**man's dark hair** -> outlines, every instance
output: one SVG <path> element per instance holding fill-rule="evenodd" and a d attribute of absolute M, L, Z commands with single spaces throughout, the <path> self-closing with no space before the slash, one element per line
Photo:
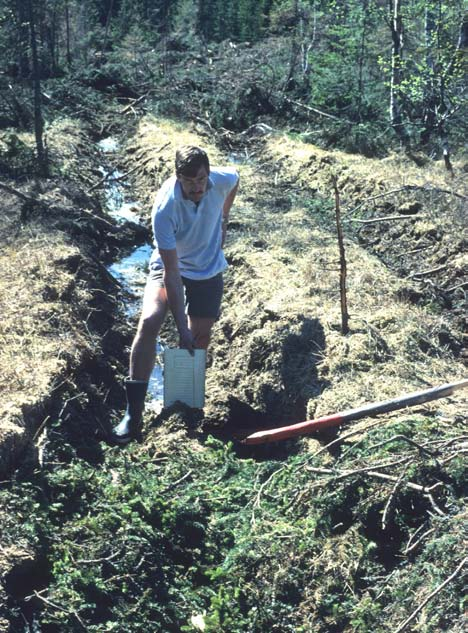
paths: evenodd
<path fill-rule="evenodd" d="M 207 153 L 201 148 L 194 146 L 183 146 L 176 151 L 175 166 L 175 171 L 178 176 L 182 175 L 188 177 L 195 177 L 201 167 L 205 167 L 209 174 L 210 166 Z"/>

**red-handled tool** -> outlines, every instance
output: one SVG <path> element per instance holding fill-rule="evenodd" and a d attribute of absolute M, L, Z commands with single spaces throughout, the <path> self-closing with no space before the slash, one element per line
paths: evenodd
<path fill-rule="evenodd" d="M 468 379 L 453 383 L 449 383 L 427 390 L 411 393 L 395 399 L 380 402 L 307 421 L 274 429 L 258 431 L 246 437 L 242 442 L 246 444 L 258 444 L 287 439 L 331 427 L 338 426 L 346 422 L 393 411 L 408 406 L 412 406 L 451 395 L 455 391 L 468 386 Z"/>

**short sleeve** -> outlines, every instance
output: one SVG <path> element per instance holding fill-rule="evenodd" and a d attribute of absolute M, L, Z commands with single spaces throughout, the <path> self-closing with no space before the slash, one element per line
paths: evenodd
<path fill-rule="evenodd" d="M 176 248 L 175 229 L 170 218 L 158 208 L 153 208 L 153 228 L 155 244 L 159 249 L 170 250 Z"/>
<path fill-rule="evenodd" d="M 217 190 L 221 193 L 225 199 L 239 181 L 239 175 L 236 169 L 227 167 L 225 168 L 215 168 L 212 173 L 212 178 L 215 186 Z"/>

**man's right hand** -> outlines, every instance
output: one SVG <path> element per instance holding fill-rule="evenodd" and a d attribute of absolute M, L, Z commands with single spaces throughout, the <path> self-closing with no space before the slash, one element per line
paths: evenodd
<path fill-rule="evenodd" d="M 188 328 L 179 333 L 179 347 L 183 349 L 187 349 L 191 355 L 194 355 L 195 346 L 195 342 L 191 331 Z"/>

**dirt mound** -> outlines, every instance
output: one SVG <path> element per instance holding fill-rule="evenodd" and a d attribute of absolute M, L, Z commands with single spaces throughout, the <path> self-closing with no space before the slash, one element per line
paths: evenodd
<path fill-rule="evenodd" d="M 411 301 L 425 306 L 435 313 L 443 314 L 451 323 L 450 346 L 453 352 L 466 358 L 466 342 L 462 342 L 467 332 L 467 313 L 466 290 L 468 271 L 465 253 L 467 241 L 463 237 L 466 228 L 468 192 L 465 175 L 463 157 L 455 163 L 455 177 L 450 177 L 441 161 L 428 163 L 419 167 L 405 157 L 394 155 L 382 160 L 369 159 L 336 151 L 328 152 L 277 133 L 266 140 L 263 157 L 277 174 L 277 180 L 284 187 L 297 188 L 303 196 L 320 194 L 324 199 L 331 198 L 332 193 L 330 176 L 337 176 L 342 199 L 342 213 L 346 233 L 382 260 L 389 269 L 406 281 L 401 295 Z"/>

